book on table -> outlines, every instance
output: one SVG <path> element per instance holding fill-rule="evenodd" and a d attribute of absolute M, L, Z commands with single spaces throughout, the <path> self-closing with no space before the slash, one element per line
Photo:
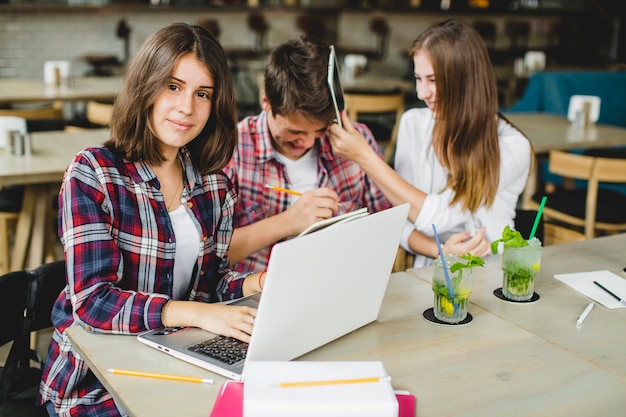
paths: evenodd
<path fill-rule="evenodd" d="M 415 397 L 406 391 L 394 391 L 381 362 L 337 361 L 316 362 L 306 361 L 284 361 L 282 362 L 252 362 L 244 377 L 244 382 L 227 381 L 222 387 L 211 413 L 211 417 L 288 417 L 328 416 L 391 417 L 413 417 L 415 413 Z M 281 387 L 282 383 L 304 383 L 303 386 Z M 363 379 L 375 379 L 378 381 L 358 382 Z"/>

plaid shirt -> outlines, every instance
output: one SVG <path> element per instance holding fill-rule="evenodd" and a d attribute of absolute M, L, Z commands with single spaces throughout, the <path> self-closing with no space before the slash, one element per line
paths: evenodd
<path fill-rule="evenodd" d="M 158 180 L 152 170 L 143 162 L 128 162 L 104 147 L 85 149 L 75 157 L 66 171 L 59 199 L 60 210 L 59 233 L 65 250 L 67 285 L 55 303 L 52 318 L 55 328 L 40 386 L 40 401 L 53 401 L 60 416 L 116 416 L 124 413 L 74 350 L 65 331 L 70 325 L 79 325 L 89 331 L 97 333 L 131 334 L 162 327 L 161 310 L 172 295 L 175 252 L 175 235 Z M 197 265 L 191 278 L 189 300 L 214 302 L 241 297 L 244 274 L 229 271 L 226 255 L 232 234 L 232 221 L 235 199 L 234 188 L 224 173 L 202 176 L 193 167 L 187 150 L 183 148 L 179 154 L 185 170 L 185 188 L 182 201 L 197 229 L 200 241 Z"/>
<path fill-rule="evenodd" d="M 283 212 L 290 206 L 290 195 L 266 189 L 265 183 L 286 188 L 292 188 L 284 165 L 277 159 L 275 150 L 272 145 L 267 123 L 267 113 L 263 112 L 257 116 L 247 117 L 238 124 L 239 138 L 237 150 L 224 171 L 237 187 L 238 197 L 235 208 L 234 227 L 242 227 Z M 318 142 L 319 150 L 317 187 L 328 187 L 337 193 L 342 204 L 339 209 L 342 213 L 365 207 L 372 213 L 392 206 L 357 164 L 334 155 L 326 133 Z M 236 271 L 261 271 L 266 269 L 271 247 L 263 249 L 233 266 Z M 354 123 L 355 128 L 363 135 L 379 155 L 380 151 L 370 130 L 364 124 Z"/>

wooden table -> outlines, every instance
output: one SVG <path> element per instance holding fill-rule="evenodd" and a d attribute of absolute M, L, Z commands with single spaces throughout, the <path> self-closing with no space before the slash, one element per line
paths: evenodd
<path fill-rule="evenodd" d="M 81 101 L 96 100 L 111 101 L 116 98 L 122 87 L 123 81 L 123 77 L 78 77 L 70 79 L 69 86 L 60 86 L 46 85 L 42 79 L 0 78 L 0 104 L 11 104 L 58 101 Z"/>
<path fill-rule="evenodd" d="M 560 416 L 585 415 L 621 416 L 625 405 L 626 381 L 626 358 L 624 354 L 626 319 L 626 310 L 609 310 L 599 306 L 594 309 L 582 327 L 576 328 L 575 320 L 589 300 L 552 277 L 554 272 L 570 272 L 602 268 L 618 272 L 626 264 L 626 234 L 565 245 L 546 247 L 536 288 L 541 300 L 531 304 L 510 303 L 496 298 L 491 292 L 501 285 L 500 257 L 490 258 L 484 271 L 477 273 L 469 310 L 474 320 L 463 326 L 438 325 L 423 319 L 422 312 L 433 306 L 429 267 L 392 274 L 378 320 L 303 356 L 300 360 L 382 360 L 396 389 L 407 389 L 417 396 L 417 416 Z M 69 331 L 71 342 L 105 385 L 130 415 L 170 416 L 174 411 L 177 415 L 208 416 L 224 378 L 161 353 L 138 342 L 134 336 L 94 335 L 74 326 Z M 201 377 L 215 379 L 215 386 L 157 380 L 108 374 L 105 369 L 114 367 Z"/>
<path fill-rule="evenodd" d="M 398 90 L 406 93 L 415 92 L 415 81 L 406 80 L 396 77 L 387 77 L 378 75 L 366 74 L 368 73 L 349 78 L 342 77 L 342 86 L 345 92 L 372 93 L 387 93 L 391 91 Z"/>
<path fill-rule="evenodd" d="M 21 211 L 19 216 L 10 267 L 12 271 L 40 266 L 44 262 L 46 231 L 49 226 L 51 205 L 53 196 L 58 194 L 60 184 L 67 166 L 75 154 L 86 147 L 99 145 L 109 138 L 108 128 L 75 132 L 32 132 L 32 155 L 17 156 L 12 154 L 6 149 L 0 150 L 0 188 L 15 185 L 26 185 Z"/>
<path fill-rule="evenodd" d="M 545 113 L 505 113 L 505 116 L 527 136 L 532 144 L 537 158 L 544 158 L 552 150 L 567 150 L 585 148 L 604 148 L 626 145 L 626 128 L 611 125 L 595 124 L 586 129 L 578 128 L 564 116 Z M 522 199 L 522 208 L 529 208 L 528 203 L 535 192 L 539 178 L 538 169 L 540 164 L 535 164 L 535 169 L 530 173 Z"/>

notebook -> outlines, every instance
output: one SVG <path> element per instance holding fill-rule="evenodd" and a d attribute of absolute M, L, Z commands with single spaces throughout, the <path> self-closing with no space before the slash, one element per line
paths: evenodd
<path fill-rule="evenodd" d="M 402 229 L 409 211 L 408 203 L 344 223 L 334 225 L 310 234 L 274 245 L 268 265 L 263 293 L 236 300 L 228 304 L 259 306 L 250 343 L 241 348 L 247 353 L 244 359 L 234 361 L 228 358 L 221 360 L 193 350 L 198 344 L 210 341 L 215 344 L 222 344 L 222 337 L 198 328 L 170 328 L 148 331 L 137 336 L 139 341 L 182 360 L 235 380 L 243 380 L 246 361 L 277 361 L 292 360 L 375 320 L 378 316 L 399 243 Z M 205 350 L 217 356 L 229 346 L 211 346 Z M 239 342 L 227 338 L 226 344 Z"/>
<path fill-rule="evenodd" d="M 341 83 L 341 79 L 335 49 L 331 44 L 328 65 L 327 83 L 329 88 L 332 101 L 336 115 L 336 123 L 342 128 L 341 113 L 345 108 L 345 102 L 343 89 Z"/>

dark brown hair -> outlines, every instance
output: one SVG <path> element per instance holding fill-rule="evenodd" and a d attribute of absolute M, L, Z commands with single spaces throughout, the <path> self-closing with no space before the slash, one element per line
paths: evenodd
<path fill-rule="evenodd" d="M 327 83 L 328 65 L 330 46 L 316 39 L 300 35 L 277 47 L 271 53 L 265 70 L 264 81 L 265 93 L 274 115 L 289 116 L 298 113 L 311 120 L 324 122 L 330 124 L 335 118 L 335 112 L 331 101 L 329 88 Z"/>
<path fill-rule="evenodd" d="M 419 52 L 426 53 L 429 57 L 435 75 L 436 95 L 436 126 L 433 135 L 433 142 L 442 163 L 449 170 L 448 187 L 455 192 L 451 204 L 460 202 L 464 208 L 474 212 L 482 205 L 489 207 L 493 204 L 499 182 L 500 162 L 500 153 L 498 137 L 498 102 L 496 78 L 484 41 L 477 31 L 469 24 L 459 20 L 447 20 L 423 32 L 414 42 L 410 50 L 413 57 Z"/>
<path fill-rule="evenodd" d="M 104 144 L 130 161 L 143 160 L 151 164 L 159 165 L 164 159 L 157 147 L 157 141 L 151 121 L 151 114 L 155 101 L 167 86 L 170 81 L 175 65 L 179 58 L 187 54 L 192 54 L 207 67 L 215 82 L 211 114 L 202 132 L 188 145 L 194 165 L 203 174 L 215 173 L 221 170 L 231 158 L 237 139 L 237 112 L 234 89 L 230 72 L 224 52 L 216 38 L 200 26 L 183 23 L 175 23 L 161 29 L 150 36 L 144 43 L 131 63 L 125 76 L 124 86 L 115 101 L 111 124 L 111 139 Z"/>

